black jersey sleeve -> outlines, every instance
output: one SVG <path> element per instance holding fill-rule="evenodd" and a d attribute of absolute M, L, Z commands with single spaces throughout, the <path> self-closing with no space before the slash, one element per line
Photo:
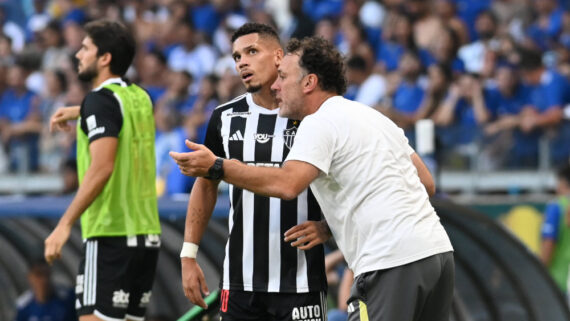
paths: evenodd
<path fill-rule="evenodd" d="M 215 109 L 212 114 L 209 121 L 206 133 L 204 145 L 210 149 L 216 156 L 225 158 L 226 156 L 224 151 L 222 138 L 221 135 L 221 113 L 220 109 Z"/>
<path fill-rule="evenodd" d="M 121 108 L 117 99 L 110 90 L 104 88 L 98 91 L 90 92 L 85 98 L 80 109 L 81 121 L 81 130 L 88 136 L 90 143 L 102 137 L 118 137 L 123 123 Z"/>

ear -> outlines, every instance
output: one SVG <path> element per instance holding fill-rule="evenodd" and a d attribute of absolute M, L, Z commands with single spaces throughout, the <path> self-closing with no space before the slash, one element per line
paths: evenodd
<path fill-rule="evenodd" d="M 319 84 L 318 83 L 318 77 L 314 74 L 309 74 L 303 78 L 305 79 L 300 80 L 302 81 L 301 86 L 302 84 L 303 92 L 305 93 L 309 93 L 315 90 Z"/>
<path fill-rule="evenodd" d="M 280 64 L 283 58 L 284 54 L 283 50 L 280 47 L 278 50 L 277 48 L 274 52 L 275 65 L 278 67 Z"/>
<path fill-rule="evenodd" d="M 107 52 L 108 53 L 105 53 L 99 57 L 99 60 L 102 66 L 109 66 L 111 62 L 112 58 L 112 57 L 111 53 Z"/>

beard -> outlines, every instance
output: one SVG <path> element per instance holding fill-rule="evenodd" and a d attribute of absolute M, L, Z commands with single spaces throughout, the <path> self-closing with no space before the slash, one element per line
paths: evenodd
<path fill-rule="evenodd" d="M 254 85 L 246 86 L 246 91 L 249 93 L 255 93 L 259 91 L 262 87 L 260 84 L 258 85 Z"/>
<path fill-rule="evenodd" d="M 79 80 L 87 82 L 91 81 L 98 76 L 98 72 L 96 68 L 95 64 L 93 64 L 89 66 L 82 71 L 78 73 L 78 76 Z"/>

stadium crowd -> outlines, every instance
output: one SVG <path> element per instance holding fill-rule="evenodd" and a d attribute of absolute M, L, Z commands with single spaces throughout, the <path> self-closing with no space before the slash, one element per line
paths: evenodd
<path fill-rule="evenodd" d="M 75 54 L 80 49 L 84 23 L 104 17 L 122 21 L 135 32 L 138 49 L 135 62 L 126 75 L 147 90 L 155 105 L 157 166 L 157 182 L 163 194 L 188 192 L 194 179 L 181 175 L 167 151 L 184 149 L 184 138 L 203 141 L 206 124 L 213 109 L 244 91 L 231 59 L 231 33 L 249 20 L 274 25 L 284 42 L 293 37 L 319 35 L 331 41 L 346 57 L 348 90 L 345 96 L 372 106 L 392 119 L 404 129 L 413 147 L 415 143 L 415 123 L 421 119 L 432 119 L 436 129 L 436 159 L 442 167 L 458 169 L 476 168 L 486 170 L 525 168 L 536 168 L 545 156 L 549 167 L 567 163 L 570 152 L 570 71 L 570 15 L 566 2 L 559 0 L 292 0 L 120 0 L 25 0 L 0 2 L 0 172 L 63 172 L 75 157 L 74 142 L 66 133 L 49 133 L 49 117 L 57 107 L 79 105 L 89 86 L 78 81 Z"/>

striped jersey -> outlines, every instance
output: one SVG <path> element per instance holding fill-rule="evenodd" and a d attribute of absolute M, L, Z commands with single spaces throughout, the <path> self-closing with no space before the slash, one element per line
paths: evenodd
<path fill-rule="evenodd" d="M 289 201 L 257 195 L 249 191 L 230 185 L 229 237 L 225 249 L 225 255 L 221 285 L 223 289 L 246 291 L 298 293 L 326 290 L 326 278 L 324 270 L 324 252 L 322 246 L 317 246 L 307 251 L 300 250 L 283 241 L 285 231 L 294 226 L 309 220 L 321 220 L 321 210 L 310 190 L 305 190 L 295 199 Z M 249 165 L 277 167 L 281 166 L 292 145 L 299 122 L 278 116 L 278 109 L 269 110 L 255 104 L 252 95 L 247 93 L 215 109 L 209 122 L 204 144 L 220 157 L 239 160 Z"/>

